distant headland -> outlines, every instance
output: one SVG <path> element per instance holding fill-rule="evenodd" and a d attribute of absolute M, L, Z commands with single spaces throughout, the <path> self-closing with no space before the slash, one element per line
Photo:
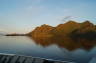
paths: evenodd
<path fill-rule="evenodd" d="M 12 34 L 7 34 L 4 36 L 26 36 L 26 34 L 22 34 L 14 33 L 10 33 Z"/>

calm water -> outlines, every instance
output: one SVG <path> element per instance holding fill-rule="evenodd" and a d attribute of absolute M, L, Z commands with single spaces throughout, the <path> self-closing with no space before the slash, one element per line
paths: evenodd
<path fill-rule="evenodd" d="M 25 55 L 29 56 L 38 57 L 44 58 L 57 60 L 72 61 L 79 63 L 96 63 L 96 48 L 95 46 L 89 50 L 86 50 L 82 48 L 77 48 L 73 50 L 68 50 L 67 48 L 61 47 L 56 44 L 52 43 L 52 44 L 48 42 L 49 43 L 43 42 L 44 43 L 38 42 L 37 42 L 28 37 L 20 37 L 22 36 L 16 37 L 17 36 L 13 37 L 0 36 L 0 53 L 7 53 L 12 54 Z"/>

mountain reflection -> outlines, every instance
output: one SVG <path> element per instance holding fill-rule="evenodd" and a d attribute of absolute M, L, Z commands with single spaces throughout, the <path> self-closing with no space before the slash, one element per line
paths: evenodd
<path fill-rule="evenodd" d="M 77 39 L 79 40 L 75 39 L 77 40 L 67 37 L 65 37 L 61 38 L 63 37 L 53 38 L 52 37 L 50 38 L 43 37 L 43 38 L 38 37 L 40 38 L 36 38 L 28 37 L 33 40 L 34 40 L 34 41 L 38 46 L 38 44 L 42 46 L 43 47 L 47 47 L 51 45 L 55 45 L 54 44 L 61 48 L 65 48 L 70 51 L 77 50 L 75 49 L 81 48 L 88 51 L 89 50 L 93 48 L 96 44 L 96 40 L 92 40 L 82 39 Z"/>

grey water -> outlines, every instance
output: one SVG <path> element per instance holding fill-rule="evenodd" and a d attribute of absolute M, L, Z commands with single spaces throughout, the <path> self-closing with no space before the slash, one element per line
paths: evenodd
<path fill-rule="evenodd" d="M 60 47 L 55 44 L 52 44 L 47 46 L 43 46 L 36 42 L 32 39 L 28 38 L 30 37 L 20 36 L 15 36 L 13 37 L 9 36 L 11 37 L 7 36 L 9 37 L 5 36 L 0 36 L 0 53 L 13 54 L 23 55 L 28 56 L 38 57 L 43 58 L 57 60 L 68 61 L 72 61 L 78 63 L 96 63 L 96 47 L 94 46 L 91 50 L 87 51 L 85 49 L 81 48 L 80 48 L 70 51 L 68 49 Z"/>

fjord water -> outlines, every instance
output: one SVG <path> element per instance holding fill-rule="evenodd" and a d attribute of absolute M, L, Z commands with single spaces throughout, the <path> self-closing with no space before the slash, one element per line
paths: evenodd
<path fill-rule="evenodd" d="M 14 54 L 23 55 L 37 57 L 50 59 L 59 60 L 67 61 L 71 61 L 79 63 L 92 63 L 96 62 L 95 60 L 96 58 L 96 48 L 95 46 L 90 49 L 91 50 L 86 50 L 82 48 L 77 48 L 73 50 L 68 50 L 67 48 L 61 47 L 54 43 L 48 44 L 50 43 L 43 42 L 42 45 L 39 41 L 39 43 L 28 37 L 22 36 L 13 36 L 15 37 L 11 36 L 13 37 L 9 36 L 10 37 L 4 36 L 0 36 L 0 53 Z"/>

